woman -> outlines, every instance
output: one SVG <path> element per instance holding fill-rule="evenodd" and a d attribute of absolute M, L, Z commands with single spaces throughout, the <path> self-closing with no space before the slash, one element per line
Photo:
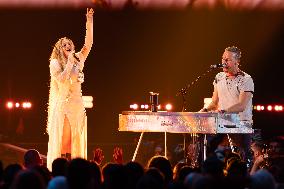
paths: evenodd
<path fill-rule="evenodd" d="M 83 47 L 79 52 L 75 53 L 75 48 L 73 42 L 69 39 L 65 37 L 58 40 L 54 47 L 50 57 L 50 75 L 51 73 L 48 111 L 47 130 L 49 137 L 47 159 L 47 167 L 51 170 L 53 160 L 59 157 L 65 157 L 69 159 L 77 157 L 87 158 L 87 140 L 86 115 L 82 98 L 81 85 L 84 80 L 84 75 L 82 71 L 84 66 L 84 63 L 91 49 L 93 41 L 93 9 L 87 9 L 86 18 L 86 30 L 85 43 Z"/>

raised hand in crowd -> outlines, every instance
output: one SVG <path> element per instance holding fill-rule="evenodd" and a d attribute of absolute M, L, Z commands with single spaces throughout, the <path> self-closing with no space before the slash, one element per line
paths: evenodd
<path fill-rule="evenodd" d="M 122 148 L 118 147 L 115 147 L 113 153 L 113 159 L 115 163 L 122 164 L 123 162 L 123 152 Z"/>
<path fill-rule="evenodd" d="M 104 155 L 102 149 L 98 148 L 97 147 L 94 151 L 93 149 L 93 161 L 97 163 L 98 165 L 102 165 L 101 164 L 104 158 Z"/>

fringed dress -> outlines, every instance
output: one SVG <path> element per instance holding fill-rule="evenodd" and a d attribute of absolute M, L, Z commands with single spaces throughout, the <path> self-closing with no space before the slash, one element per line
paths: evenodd
<path fill-rule="evenodd" d="M 48 122 L 47 129 L 49 136 L 47 159 L 47 167 L 51 170 L 53 160 L 61 156 L 61 150 L 63 131 L 64 121 L 65 117 L 67 117 L 71 127 L 71 157 L 74 158 L 79 157 L 83 158 L 87 158 L 87 121 L 86 112 L 83 103 L 81 88 L 81 85 L 84 80 L 83 69 L 85 60 L 83 55 L 81 53 L 77 53 L 81 61 L 76 64 L 72 65 L 69 61 L 64 67 L 55 59 L 50 60 L 50 75 L 51 75 L 48 117 Z"/>

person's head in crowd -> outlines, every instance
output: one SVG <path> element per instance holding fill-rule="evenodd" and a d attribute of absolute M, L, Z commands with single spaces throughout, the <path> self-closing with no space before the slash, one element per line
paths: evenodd
<path fill-rule="evenodd" d="M 253 142 L 251 145 L 251 152 L 253 156 L 253 161 L 255 161 L 259 156 L 263 155 L 263 149 L 264 151 L 263 144 L 262 142 Z"/>
<path fill-rule="evenodd" d="M 223 172 L 224 166 L 224 162 L 220 160 L 215 156 L 211 156 L 213 157 L 208 157 L 204 162 L 201 169 L 203 174 L 209 175 L 214 177 L 221 178 L 224 176 Z"/>
<path fill-rule="evenodd" d="M 40 174 L 35 171 L 28 169 L 27 170 L 23 170 L 19 172 L 20 173 L 16 175 L 15 179 L 12 184 L 11 189 L 46 189 L 47 186 L 45 184 L 43 180 L 43 179 Z"/>
<path fill-rule="evenodd" d="M 246 162 L 243 161 L 239 159 L 235 158 L 232 158 L 227 161 L 227 164 L 225 168 L 225 172 L 227 177 L 233 177 L 246 178 L 248 176 L 248 172 Z"/>
<path fill-rule="evenodd" d="M 50 181 L 48 184 L 48 185 L 47 189 L 68 189 L 67 180 L 65 176 L 57 176 L 55 177 L 51 180 Z"/>
<path fill-rule="evenodd" d="M 69 188 L 70 189 L 84 189 L 88 188 L 92 184 L 91 180 L 92 178 L 91 173 L 90 162 L 87 161 L 87 160 L 80 158 L 76 158 L 72 160 L 69 163 L 67 170 L 67 181 Z"/>
<path fill-rule="evenodd" d="M 51 172 L 49 170 L 46 166 L 40 165 L 42 166 L 36 166 L 31 169 L 33 170 L 40 174 L 43 179 L 44 182 L 47 187 L 49 181 L 51 180 L 52 176 Z"/>
<path fill-rule="evenodd" d="M 207 156 L 215 156 L 215 152 L 217 151 L 219 152 L 223 152 L 226 148 L 227 150 L 228 145 L 227 141 L 224 135 L 220 135 L 218 134 L 212 138 L 208 143 L 207 150 Z"/>
<path fill-rule="evenodd" d="M 41 160 L 40 154 L 37 150 L 33 149 L 31 149 L 27 151 L 24 155 L 24 166 L 28 169 L 32 168 L 36 166 L 41 166 L 43 163 L 42 158 Z"/>
<path fill-rule="evenodd" d="M 164 174 L 159 170 L 159 169 L 152 167 L 147 170 L 146 170 L 144 175 L 140 178 L 137 184 L 136 189 L 164 189 L 166 185 L 165 180 Z"/>
<path fill-rule="evenodd" d="M 122 164 L 114 163 L 108 163 L 103 167 L 102 171 L 103 177 L 103 184 L 105 188 L 106 189 L 124 189 L 126 185 L 127 179 L 125 172 L 124 166 Z"/>
<path fill-rule="evenodd" d="M 163 156 L 154 156 L 149 160 L 148 165 L 147 167 L 149 168 L 154 167 L 158 169 L 164 174 L 165 178 L 165 182 L 168 183 L 173 180 L 173 173 L 170 161 L 165 157 Z"/>
<path fill-rule="evenodd" d="M 176 180 L 174 181 L 178 180 L 179 173 L 182 167 L 186 166 L 187 164 L 184 162 L 179 162 L 174 166 L 173 171 L 173 180 Z"/>
<path fill-rule="evenodd" d="M 227 161 L 227 164 L 224 170 L 224 174 L 226 175 L 226 178 L 225 178 L 227 186 L 233 189 L 247 188 L 249 174 L 248 173 L 246 162 L 243 161 L 239 159 L 233 157 Z"/>
<path fill-rule="evenodd" d="M 60 176 L 66 176 L 67 168 L 68 164 L 68 160 L 65 158 L 59 158 L 55 159 L 52 163 L 52 175 L 53 177 Z"/>
<path fill-rule="evenodd" d="M 131 162 L 133 161 L 129 162 L 125 165 L 124 165 L 127 178 L 127 187 L 125 187 L 129 189 L 136 188 L 137 183 L 140 178 L 144 175 L 144 170 L 143 166 L 140 163 L 136 162 Z"/>
<path fill-rule="evenodd" d="M 255 173 L 252 175 L 251 174 L 250 183 L 250 189 L 276 189 L 276 183 L 274 178 L 271 173 L 264 169 L 260 169 Z"/>
<path fill-rule="evenodd" d="M 22 170 L 23 170 L 23 167 L 21 165 L 17 164 L 11 164 L 9 165 L 4 169 L 3 174 L 4 188 L 10 188 L 11 185 L 16 175 Z"/>
<path fill-rule="evenodd" d="M 276 156 L 276 157 L 280 155 L 280 153 L 284 153 L 280 151 L 282 150 L 280 149 L 284 148 L 282 146 L 284 141 L 280 139 L 282 138 L 279 137 L 276 137 L 272 138 L 269 142 L 268 148 L 269 150 L 269 154 L 272 156 Z"/>
<path fill-rule="evenodd" d="M 200 177 L 197 177 L 192 184 L 192 189 L 214 189 L 218 188 L 216 186 L 216 179 L 215 179 L 212 177 L 208 175 L 204 175 Z"/>
<path fill-rule="evenodd" d="M 197 172 L 200 170 L 191 167 L 187 165 L 185 166 L 183 166 L 180 170 L 177 177 L 177 180 L 183 182 L 188 174 L 192 173 L 193 172 Z"/>
<path fill-rule="evenodd" d="M 92 180 L 94 187 L 94 188 L 98 189 L 102 187 L 102 175 L 100 166 L 96 163 L 97 162 L 92 161 L 90 163 L 91 172 Z"/>
<path fill-rule="evenodd" d="M 189 174 L 185 177 L 184 182 L 184 184 L 187 189 L 192 189 L 193 187 L 194 182 L 200 178 L 204 176 L 203 175 L 199 173 L 195 172 L 193 172 Z"/>

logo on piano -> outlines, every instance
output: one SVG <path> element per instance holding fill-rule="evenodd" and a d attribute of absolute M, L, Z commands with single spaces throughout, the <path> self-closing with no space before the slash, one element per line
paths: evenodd
<path fill-rule="evenodd" d="M 149 119 L 145 118 L 128 118 L 128 122 L 131 123 L 149 123 Z"/>
<path fill-rule="evenodd" d="M 161 121 L 161 126 L 173 126 L 174 125 L 172 121 Z"/>

